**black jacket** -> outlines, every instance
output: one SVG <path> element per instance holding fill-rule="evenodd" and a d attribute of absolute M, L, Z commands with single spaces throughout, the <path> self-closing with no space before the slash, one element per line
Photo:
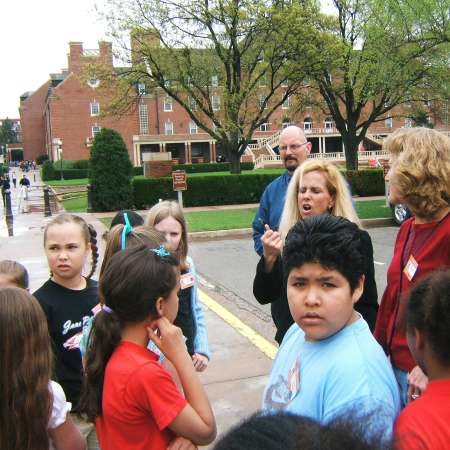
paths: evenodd
<path fill-rule="evenodd" d="M 277 329 L 275 339 L 280 345 L 286 332 L 293 323 L 288 304 L 286 288 L 283 283 L 283 277 L 281 259 L 280 257 L 271 272 L 265 273 L 265 265 L 264 256 L 262 256 L 257 266 L 256 273 L 253 284 L 253 292 L 256 299 L 260 304 L 271 304 L 271 312 L 273 320 Z M 359 300 L 355 305 L 355 310 L 361 314 L 368 324 L 372 332 L 374 330 L 378 307 L 378 297 L 375 279 L 372 242 L 368 233 L 364 230 L 360 230 L 360 235 L 365 261 L 365 280 L 363 294 Z"/>

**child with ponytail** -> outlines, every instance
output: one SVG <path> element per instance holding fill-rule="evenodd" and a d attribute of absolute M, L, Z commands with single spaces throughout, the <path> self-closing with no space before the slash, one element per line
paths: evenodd
<path fill-rule="evenodd" d="M 196 374 L 180 330 L 172 324 L 178 312 L 179 271 L 177 258 L 172 256 L 162 245 L 153 250 L 144 245 L 117 252 L 112 256 L 100 280 L 100 295 L 102 299 L 102 309 L 94 319 L 85 361 L 85 383 L 79 409 L 95 422 L 102 450 L 123 449 L 167 449 L 177 437 L 187 439 L 198 445 L 206 445 L 214 439 L 216 431 L 214 416 L 204 390 Z M 173 364 L 180 378 L 186 398 L 180 394 L 170 375 L 158 361 L 158 356 L 148 349 L 149 340 L 153 342 Z"/>
<path fill-rule="evenodd" d="M 151 208 L 146 219 L 146 225 L 154 227 L 158 231 L 164 233 L 169 251 L 177 254 L 180 261 L 181 275 L 181 289 L 179 295 L 180 301 L 178 314 L 174 322 L 182 331 L 186 339 L 186 344 L 196 370 L 200 372 L 205 370 L 209 362 L 210 356 L 206 329 L 203 312 L 199 303 L 197 286 L 198 282 L 193 261 L 188 255 L 188 240 L 187 227 L 183 212 L 179 204 L 174 201 L 162 201 Z"/>
<path fill-rule="evenodd" d="M 56 379 L 62 386 L 69 402 L 71 402 L 75 410 L 79 400 L 82 382 L 82 365 L 79 344 L 84 327 L 89 319 L 94 314 L 92 310 L 98 302 L 97 282 L 90 279 L 96 268 L 98 255 L 95 229 L 87 224 L 81 217 L 69 214 L 61 214 L 48 223 L 44 231 L 44 247 L 50 269 L 51 277 L 34 294 L 45 313 L 55 355 L 55 373 Z M 88 449 L 99 449 L 94 426 L 77 415 L 73 413 L 72 418 L 80 429 L 87 440 Z M 92 254 L 92 267 L 87 277 L 82 274 L 86 259 Z"/>
<path fill-rule="evenodd" d="M 45 315 L 38 303 L 26 290 L 19 288 L 1 288 L 0 294 L 0 449 L 5 450 L 46 450 L 50 448 L 58 450 L 85 450 L 85 441 L 80 432 L 73 423 L 69 414 L 71 406 L 67 401 L 63 390 L 59 384 L 51 380 L 53 363 L 53 358 Z"/>

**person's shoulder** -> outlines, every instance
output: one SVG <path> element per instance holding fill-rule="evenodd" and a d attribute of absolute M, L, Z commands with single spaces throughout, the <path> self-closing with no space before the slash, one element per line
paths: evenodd
<path fill-rule="evenodd" d="M 90 289 L 92 288 L 97 289 L 99 284 L 97 280 L 90 278 L 88 279 L 86 279 L 86 288 Z"/>
<path fill-rule="evenodd" d="M 33 295 L 40 303 L 44 302 L 49 299 L 48 298 L 47 296 L 55 291 L 55 283 L 52 282 L 49 278 L 45 283 L 34 292 Z"/>
<path fill-rule="evenodd" d="M 284 184 L 285 179 L 287 176 L 287 172 L 285 171 L 284 173 L 277 177 L 273 180 L 267 185 L 265 190 L 271 190 L 279 186 L 280 184 Z"/>

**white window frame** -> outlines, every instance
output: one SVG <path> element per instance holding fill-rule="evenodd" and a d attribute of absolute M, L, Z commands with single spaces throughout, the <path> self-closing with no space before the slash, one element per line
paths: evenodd
<path fill-rule="evenodd" d="M 145 83 L 141 83 L 140 81 L 137 86 L 138 95 L 147 95 L 146 88 L 146 87 Z"/>
<path fill-rule="evenodd" d="M 289 79 L 288 78 L 284 79 L 281 83 L 281 87 L 288 87 L 289 85 Z"/>
<path fill-rule="evenodd" d="M 261 109 L 267 110 L 268 108 L 268 104 L 267 97 L 265 95 L 261 94 L 259 99 L 260 109 L 263 108 Z"/>
<path fill-rule="evenodd" d="M 282 123 L 282 129 L 284 129 L 291 125 L 291 123 L 292 122 L 283 120 Z"/>
<path fill-rule="evenodd" d="M 149 133 L 149 129 L 148 124 L 149 126 L 148 115 L 148 108 L 146 103 L 141 103 L 139 106 L 139 114 L 140 134 L 143 135 L 148 135 Z"/>
<path fill-rule="evenodd" d="M 100 104 L 97 102 L 95 101 L 90 103 L 90 115 L 92 116 L 96 116 L 100 115 Z"/>
<path fill-rule="evenodd" d="M 405 118 L 404 128 L 412 128 L 413 126 L 413 119 L 411 118 Z"/>
<path fill-rule="evenodd" d="M 192 134 L 197 134 L 198 132 L 198 126 L 195 122 L 191 120 L 189 124 L 189 133 Z"/>
<path fill-rule="evenodd" d="M 164 112 L 172 112 L 173 110 L 173 100 L 171 96 L 166 95 L 164 99 Z"/>
<path fill-rule="evenodd" d="M 212 75 L 211 78 L 211 87 L 218 87 L 219 84 L 218 75 Z"/>
<path fill-rule="evenodd" d="M 166 121 L 164 125 L 165 136 L 166 135 L 173 135 L 173 122 L 171 121 Z"/>
<path fill-rule="evenodd" d="M 220 109 L 220 96 L 216 95 L 212 95 L 211 98 L 211 102 L 212 110 L 215 111 L 219 111 Z"/>
<path fill-rule="evenodd" d="M 282 109 L 289 109 L 290 105 L 290 96 L 289 96 L 283 101 L 282 105 Z"/>
<path fill-rule="evenodd" d="M 389 129 L 393 128 L 393 121 L 392 117 L 387 117 L 389 118 L 386 118 L 384 122 L 385 128 L 391 128 Z"/>
<path fill-rule="evenodd" d="M 308 132 L 312 132 L 311 131 L 313 127 L 313 122 L 311 117 L 306 117 L 303 122 L 303 125 L 304 131 Z M 308 119 L 310 120 L 305 120 Z"/>
<path fill-rule="evenodd" d="M 328 118 L 327 117 L 324 121 L 325 132 L 330 133 L 333 131 L 334 127 L 334 122 L 332 119 Z"/>
<path fill-rule="evenodd" d="M 193 97 L 192 96 L 188 96 L 188 106 L 191 111 L 196 111 L 197 109 L 197 103 Z"/>
<path fill-rule="evenodd" d="M 93 125 L 91 128 L 92 136 L 92 138 L 96 138 L 94 137 L 101 131 L 101 127 L 97 125 Z"/>
<path fill-rule="evenodd" d="M 265 131 L 269 131 L 270 127 L 270 123 L 266 122 L 267 123 L 262 123 L 259 128 L 259 130 L 264 132 Z"/>

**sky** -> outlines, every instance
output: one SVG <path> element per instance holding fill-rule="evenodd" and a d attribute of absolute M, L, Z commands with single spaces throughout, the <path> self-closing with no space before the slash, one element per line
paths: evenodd
<path fill-rule="evenodd" d="M 101 20 L 95 10 L 95 4 L 101 4 L 101 0 L 0 0 L 0 118 L 19 118 L 18 109 L 21 95 L 28 91 L 35 91 L 49 79 L 49 73 L 59 73 L 63 68 L 67 68 L 67 54 L 69 50 L 69 41 L 82 42 L 85 49 L 98 49 L 98 41 L 104 39 L 110 40 L 107 35 L 107 27 Z M 322 0 L 322 6 L 326 9 L 331 0 Z"/>

